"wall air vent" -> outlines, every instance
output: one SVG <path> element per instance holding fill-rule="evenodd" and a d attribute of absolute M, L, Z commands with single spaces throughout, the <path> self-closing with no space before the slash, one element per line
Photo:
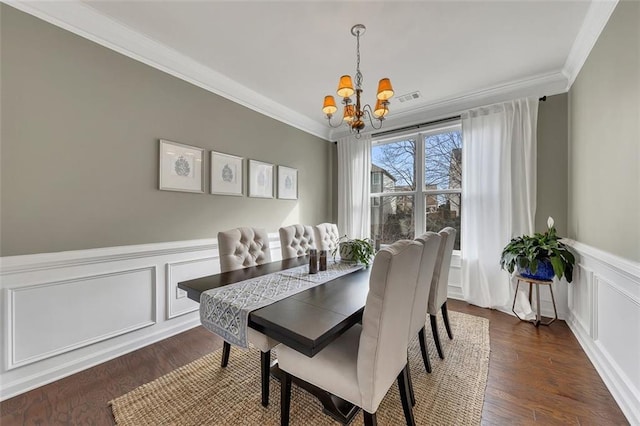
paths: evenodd
<path fill-rule="evenodd" d="M 417 100 L 417 99 L 421 98 L 421 95 L 419 91 L 415 91 L 407 94 L 396 97 L 396 98 L 400 103 L 404 103 Z"/>

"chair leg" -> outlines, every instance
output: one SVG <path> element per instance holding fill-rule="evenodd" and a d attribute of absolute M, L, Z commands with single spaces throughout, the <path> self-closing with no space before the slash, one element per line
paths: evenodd
<path fill-rule="evenodd" d="M 377 426 L 377 420 L 376 413 L 369 413 L 363 410 L 364 418 L 364 425 L 367 426 Z"/>
<path fill-rule="evenodd" d="M 430 374 L 432 371 L 428 351 L 426 343 L 426 339 L 425 326 L 418 333 L 420 345 L 422 356 L 426 371 Z"/>
<path fill-rule="evenodd" d="M 266 352 L 261 352 L 261 381 L 262 389 L 261 393 L 262 397 L 262 405 L 267 408 L 269 401 L 269 388 L 270 366 L 270 351 Z"/>
<path fill-rule="evenodd" d="M 289 426 L 290 403 L 291 391 L 292 376 L 288 373 L 282 370 L 281 387 L 281 426 Z"/>
<path fill-rule="evenodd" d="M 227 366 L 229 358 L 231 346 L 228 342 L 225 341 L 223 345 L 223 351 L 221 363 L 221 367 L 224 368 Z"/>
<path fill-rule="evenodd" d="M 445 326 L 449 339 L 453 339 L 452 331 L 451 330 L 448 315 L 448 311 L 447 307 L 446 302 L 442 305 L 441 310 Z"/>
<path fill-rule="evenodd" d="M 411 402 L 411 405 L 415 407 L 416 403 L 415 395 L 413 387 L 411 374 L 409 366 L 409 360 L 407 356 L 407 362 L 406 366 L 407 372 L 407 382 L 409 394 Z"/>
<path fill-rule="evenodd" d="M 408 380 L 408 371 L 406 365 L 405 367 L 398 376 L 397 379 L 400 395 L 407 426 L 415 426 L 415 421 L 413 416 L 412 407 L 409 399 Z"/>
<path fill-rule="evenodd" d="M 430 315 L 430 319 L 432 331 L 433 336 L 436 347 L 438 354 L 441 359 L 444 359 L 444 355 L 441 346 L 438 333 L 436 317 L 435 315 Z"/>

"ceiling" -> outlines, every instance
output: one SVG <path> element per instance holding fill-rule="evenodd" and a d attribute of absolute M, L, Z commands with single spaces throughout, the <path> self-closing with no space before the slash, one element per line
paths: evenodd
<path fill-rule="evenodd" d="M 442 117 L 472 107 L 517 97 L 550 95 L 567 91 L 615 6 L 616 1 L 390 1 L 380 2 L 358 1 L 77 1 L 9 2 L 18 8 L 279 120 L 331 141 L 344 134 L 346 128 L 330 129 L 321 111 L 323 95 L 334 94 L 341 74 L 355 75 L 356 40 L 349 31 L 354 24 L 362 23 L 368 28 L 361 38 L 361 69 L 364 81 L 363 102 L 374 103 L 377 81 L 383 77 L 391 78 L 396 95 L 392 100 L 385 129 Z M 420 99 L 400 103 L 397 97 L 416 91 L 420 91 Z"/>

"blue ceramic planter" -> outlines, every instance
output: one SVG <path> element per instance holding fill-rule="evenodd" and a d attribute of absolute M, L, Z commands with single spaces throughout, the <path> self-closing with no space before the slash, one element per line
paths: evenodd
<path fill-rule="evenodd" d="M 538 262 L 536 273 L 534 274 L 528 269 L 530 268 L 519 269 L 518 274 L 526 278 L 530 278 L 540 280 L 552 280 L 555 274 L 551 262 L 547 259 Z"/>

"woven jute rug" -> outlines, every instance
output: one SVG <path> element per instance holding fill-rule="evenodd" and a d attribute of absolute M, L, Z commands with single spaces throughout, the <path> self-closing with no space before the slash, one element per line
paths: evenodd
<path fill-rule="evenodd" d="M 212 353 L 109 402 L 117 425 L 123 426 L 162 425 L 280 425 L 280 385 L 276 379 L 270 379 L 270 405 L 266 408 L 260 404 L 260 351 L 254 348 L 247 351 L 233 348 L 227 368 L 220 368 L 221 350 Z M 433 373 L 425 373 L 417 337 L 412 341 L 409 349 L 410 367 L 416 400 L 413 411 L 417 425 L 480 425 L 489 361 L 489 323 L 487 319 L 450 311 L 449 315 L 454 339 L 449 341 L 439 316 L 438 321 L 445 359 L 440 361 L 432 340 L 430 326 L 426 328 Z M 311 395 L 293 384 L 292 390 L 290 425 L 334 425 L 339 424 L 323 413 L 321 404 Z M 378 423 L 382 425 L 400 425 L 405 423 L 397 385 L 394 383 L 377 411 Z M 363 417 L 360 411 L 352 421 L 352 425 L 363 425 Z M 277 356 L 277 349 L 271 353 Z"/>

